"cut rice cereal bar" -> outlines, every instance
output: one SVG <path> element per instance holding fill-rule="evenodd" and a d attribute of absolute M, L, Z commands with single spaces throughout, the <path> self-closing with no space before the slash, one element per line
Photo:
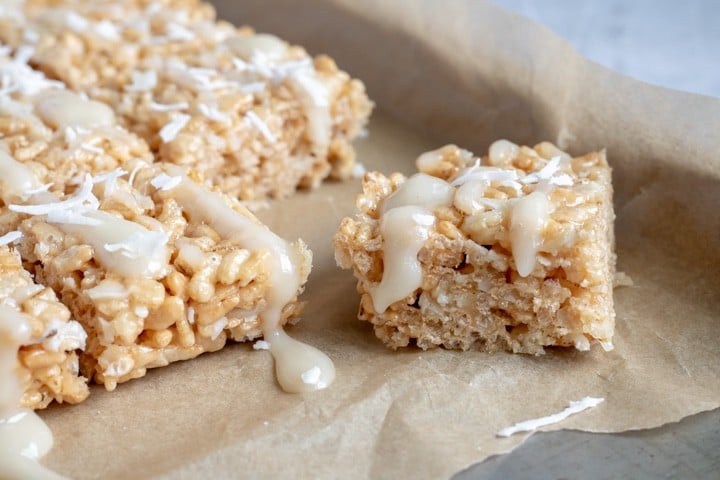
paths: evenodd
<path fill-rule="evenodd" d="M 77 351 L 85 347 L 86 335 L 81 325 L 70 318 L 70 312 L 57 298 L 53 290 L 34 282 L 30 273 L 23 267 L 20 257 L 10 244 L 21 236 L 16 230 L 0 237 L 0 314 L 5 322 L 11 322 L 16 326 L 22 323 L 28 327 L 28 340 L 17 352 L 17 374 L 23 393 L 20 406 L 35 409 L 44 408 L 54 400 L 60 403 L 77 403 L 85 399 L 89 393 L 86 379 L 79 375 L 79 365 Z M 2 337 L 11 332 L 0 328 L 0 343 L 11 339 Z"/>
<path fill-rule="evenodd" d="M 358 216 L 344 219 L 334 239 L 337 264 L 343 268 L 353 268 L 361 298 L 358 318 L 371 322 L 378 337 L 391 348 L 405 347 L 413 342 L 424 349 L 440 346 L 453 349 L 506 350 L 540 355 L 546 346 L 571 346 L 586 351 L 594 341 L 611 350 L 614 322 L 612 289 L 615 264 L 611 173 L 603 150 L 574 158 L 546 141 L 531 148 L 500 140 L 491 145 L 488 156 L 481 158 L 452 145 L 421 155 L 416 163 L 420 173 L 408 178 L 396 173 L 388 177 L 376 172 L 365 174 L 362 193 L 357 198 Z"/>
<path fill-rule="evenodd" d="M 32 63 L 52 77 L 65 82 L 69 87 L 113 107 L 124 126 L 145 139 L 159 160 L 191 167 L 223 192 L 242 200 L 257 201 L 290 195 L 299 187 L 316 187 L 325 177 L 348 179 L 357 169 L 352 141 L 363 131 L 372 107 L 362 83 L 337 68 L 334 61 L 326 56 L 310 57 L 303 48 L 289 45 L 278 38 L 215 20 L 214 10 L 207 3 L 192 1 L 149 2 L 135 1 L 114 2 L 110 4 L 82 1 L 28 1 L 15 11 L 15 16 L 0 23 L 0 39 L 17 48 L 32 49 Z"/>
<path fill-rule="evenodd" d="M 70 91 L 27 66 L 27 54 L 21 49 L 14 53 L 0 52 L 0 70 L 6 88 L 0 95 L 0 170 L 0 235 L 19 229 L 23 235 L 17 243 L 23 260 L 40 281 L 54 289 L 88 333 L 87 349 L 80 359 L 82 372 L 112 390 L 118 383 L 144 375 L 145 370 L 222 348 L 228 338 L 240 341 L 261 336 L 281 336 L 281 326 L 300 312 L 299 295 L 310 271 L 310 253 L 301 241 L 291 245 L 276 236 L 235 200 L 201 186 L 199 175 L 173 164 L 151 163 L 153 158 L 144 141 L 115 124 L 113 112 L 106 105 Z M 305 388 L 320 388 L 328 382 L 327 374 Z"/>
<path fill-rule="evenodd" d="M 273 300 L 276 279 L 271 269 L 275 258 L 283 252 L 293 264 L 296 285 L 279 306 L 278 321 L 281 326 L 302 310 L 297 298 L 310 271 L 310 253 L 301 241 L 290 246 L 275 236 L 236 201 L 207 189 L 184 174 L 176 166 L 167 166 L 168 175 L 161 164 L 138 164 L 132 184 L 123 175 L 99 181 L 88 175 L 76 192 L 52 202 L 35 203 L 33 197 L 25 204 L 10 205 L 9 209 L 28 216 L 21 222 L 19 248 L 25 260 L 36 265 L 37 278 L 54 289 L 88 333 L 88 343 L 81 362 L 82 372 L 112 391 L 118 383 L 143 376 L 148 369 L 221 349 L 228 339 L 241 341 L 261 336 L 265 331 L 262 316 Z"/>

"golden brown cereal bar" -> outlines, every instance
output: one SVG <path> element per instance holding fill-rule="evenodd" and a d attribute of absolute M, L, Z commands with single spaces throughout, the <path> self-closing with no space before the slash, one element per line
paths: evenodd
<path fill-rule="evenodd" d="M 387 177 L 377 172 L 366 174 L 357 203 L 359 215 L 344 219 L 334 238 L 337 262 L 343 268 L 353 268 L 361 298 L 358 318 L 371 322 L 378 337 L 392 349 L 415 343 L 423 349 L 439 346 L 465 350 L 473 348 L 541 354 L 546 346 L 573 346 L 586 351 L 594 341 L 610 350 L 614 327 L 612 287 L 615 262 L 611 173 L 603 151 L 572 158 L 547 141 L 532 148 L 501 140 L 491 145 L 488 156 L 481 158 L 452 145 L 421 155 L 416 162 L 420 173 L 409 178 L 396 173 Z"/>
<path fill-rule="evenodd" d="M 52 77 L 111 106 L 118 114 L 124 126 L 143 137 L 161 161 L 192 167 L 224 192 L 242 200 L 258 200 L 289 195 L 299 187 L 316 187 L 325 177 L 349 178 L 355 170 L 355 154 L 350 142 L 362 132 L 372 107 L 362 83 L 337 68 L 333 60 L 326 56 L 310 57 L 301 47 L 291 46 L 278 38 L 216 21 L 211 7 L 201 2 L 116 2 L 112 5 L 83 1 L 29 1 L 16 15 L 24 20 L 8 20 L 0 24 L 0 38 L 15 47 L 32 46 L 32 62 Z"/>
<path fill-rule="evenodd" d="M 28 266 L 57 291 L 87 329 L 89 337 L 87 353 L 82 357 L 82 370 L 111 390 L 119 382 L 142 376 L 147 369 L 221 348 L 228 337 L 239 341 L 263 335 L 276 361 L 279 384 L 288 391 L 307 391 L 327 387 L 334 377 L 333 364 L 323 353 L 289 338 L 281 327 L 301 310 L 297 298 L 310 270 L 310 253 L 301 242 L 291 245 L 276 236 L 236 202 L 201 185 L 199 175 L 173 164 L 147 163 L 148 152 L 143 141 L 114 125 L 112 112 L 103 104 L 63 89 L 63 85 L 48 80 L 27 66 L 22 48 L 1 63 L 5 88 L 0 99 L 13 110 L 4 116 L 10 126 L 6 137 L 0 141 L 0 164 L 4 175 L 0 179 L 0 227 L 4 232 L 18 227 L 27 234 L 20 247 Z M 48 140 L 31 155 L 23 155 L 25 143 Z M 59 159 L 65 162 L 56 173 L 47 159 Z M 136 145 L 137 156 L 127 155 L 127 145 Z M 105 138 L 101 144 L 84 145 L 91 138 Z M 76 150 L 88 150 L 96 156 L 77 155 Z M 14 128 L 18 115 L 24 123 Z M 117 138 L 126 135 L 126 145 Z"/>
<path fill-rule="evenodd" d="M 22 346 L 18 352 L 18 370 L 20 383 L 25 388 L 21 406 L 34 409 L 44 408 L 54 400 L 58 402 L 78 403 L 86 398 L 89 392 L 86 379 L 79 375 L 79 367 L 77 351 L 85 347 L 86 335 L 81 325 L 70 319 L 70 312 L 57 298 L 53 290 L 34 282 L 29 272 L 24 269 L 20 257 L 9 244 L 20 235 L 19 232 L 10 232 L 0 238 L 0 305 L 0 314 L 11 317 L 18 316 L 27 323 L 31 331 L 30 342 Z"/>
<path fill-rule="evenodd" d="M 160 165 L 137 162 L 131 185 L 126 175 L 114 179 L 110 189 L 107 180 L 97 182 L 89 175 L 77 191 L 58 201 L 40 204 L 10 205 L 10 209 L 31 215 L 21 223 L 20 249 L 25 259 L 36 265 L 38 279 L 53 287 L 88 333 L 88 346 L 82 357 L 82 371 L 111 390 L 119 383 L 145 375 L 146 370 L 222 348 L 228 339 L 240 341 L 256 338 L 264 333 L 260 314 L 266 309 L 273 291 L 269 258 L 277 253 L 270 244 L 263 248 L 247 248 L 247 235 L 254 229 L 262 235 L 272 236 L 244 207 L 219 193 L 212 192 L 171 167 L 169 176 Z M 301 241 L 286 248 L 297 266 L 298 285 L 303 285 L 310 271 L 310 253 Z M 296 299 L 301 288 L 293 290 L 295 296 L 281 306 L 281 325 L 299 313 L 302 306 Z M 193 204 L 212 200 L 213 215 L 229 218 L 230 225 L 214 220 L 204 211 L 197 212 Z"/>

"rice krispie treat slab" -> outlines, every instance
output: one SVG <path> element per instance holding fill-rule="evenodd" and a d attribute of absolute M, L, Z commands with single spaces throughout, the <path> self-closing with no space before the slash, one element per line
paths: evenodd
<path fill-rule="evenodd" d="M 77 403 L 85 399 L 89 393 L 86 379 L 79 374 L 79 364 L 77 352 L 85 347 L 86 333 L 79 323 L 70 319 L 70 312 L 57 298 L 53 290 L 33 281 L 31 274 L 24 269 L 20 257 L 11 244 L 20 238 L 20 232 L 14 231 L 0 237 L 0 315 L 8 328 L 0 329 L 0 342 L 9 343 L 12 329 L 23 332 L 20 348 L 15 350 L 17 361 L 16 373 L 22 394 L 20 406 L 33 409 L 42 409 L 54 400 L 60 403 Z M 2 396 L 13 392 L 3 391 Z"/>
<path fill-rule="evenodd" d="M 439 346 L 465 350 L 472 348 L 539 354 L 548 346 L 571 346 L 586 351 L 594 341 L 611 350 L 614 322 L 612 291 L 615 264 L 611 173 L 603 151 L 572 158 L 547 141 L 529 149 L 501 139 L 490 146 L 489 155 L 481 159 L 453 145 L 420 155 L 416 163 L 420 173 L 408 178 L 396 173 L 388 177 L 376 172 L 366 174 L 357 203 L 360 213 L 353 218 L 345 218 L 334 238 L 337 265 L 353 269 L 361 296 L 359 318 L 371 322 L 378 337 L 391 348 L 405 347 L 413 342 L 423 349 Z"/>
<path fill-rule="evenodd" d="M 166 166 L 168 175 L 159 164 L 149 165 L 139 162 L 130 174 L 125 171 L 99 179 L 88 175 L 76 192 L 51 202 L 37 203 L 33 197 L 25 204 L 11 204 L 8 209 L 29 216 L 19 225 L 23 235 L 18 246 L 25 260 L 35 264 L 38 278 L 56 290 L 88 332 L 88 346 L 82 357 L 82 371 L 112 391 L 118 383 L 145 375 L 145 370 L 221 349 L 228 339 L 242 341 L 263 336 L 277 359 L 293 341 L 282 333 L 282 325 L 299 314 L 303 305 L 296 300 L 310 271 L 311 254 L 301 241 L 289 245 L 260 224 L 244 207 L 219 193 L 211 192 L 184 174 L 178 167 Z M 299 388 L 322 388 L 332 381 L 325 373 L 313 382 L 302 382 Z M 315 360 L 296 376 L 316 366 Z"/>
<path fill-rule="evenodd" d="M 276 37 L 215 20 L 213 8 L 201 2 L 117 2 L 111 7 L 91 2 L 51 2 L 54 8 L 47 8 L 48 1 L 29 1 L 16 15 L 23 20 L 4 20 L 1 38 L 16 47 L 32 45 L 32 62 L 53 78 L 60 79 L 71 88 L 111 105 L 127 128 L 143 137 L 162 161 L 191 166 L 227 194 L 246 201 L 288 196 L 299 187 L 316 187 L 326 176 L 343 179 L 352 176 L 356 166 L 352 141 L 362 132 L 372 107 L 362 83 L 337 68 L 333 60 L 326 56 L 311 57 L 300 47 L 290 45 Z"/>
<path fill-rule="evenodd" d="M 331 361 L 320 352 L 285 335 L 281 326 L 301 311 L 297 298 L 310 270 L 310 253 L 302 242 L 290 245 L 272 233 L 236 202 L 197 183 L 201 176 L 176 165 L 155 163 L 144 141 L 115 124 L 114 112 L 104 104 L 67 90 L 27 66 L 27 52 L 21 49 L 0 59 L 6 90 L 0 98 L 6 110 L 0 112 L 4 137 L 0 144 L 0 166 L 3 170 L 0 221 L 1 234 L 19 227 L 25 235 L 19 246 L 24 260 L 34 268 L 38 277 L 55 289 L 89 333 L 88 347 L 81 360 L 83 373 L 113 390 L 117 383 L 143 376 L 148 369 L 223 348 L 228 338 L 241 341 L 262 336 L 274 357 L 281 386 L 294 392 L 326 387 L 335 375 Z"/>

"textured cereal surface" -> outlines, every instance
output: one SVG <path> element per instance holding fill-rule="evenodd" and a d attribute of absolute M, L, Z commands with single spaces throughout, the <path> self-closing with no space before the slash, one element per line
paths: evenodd
<path fill-rule="evenodd" d="M 327 56 L 310 57 L 303 48 L 284 44 L 284 51 L 270 57 L 242 55 L 227 45 L 234 39 L 248 39 L 256 33 L 248 27 L 238 28 L 217 19 L 210 4 L 194 1 L 144 2 L 139 1 L 103 2 L 29 0 L 17 14 L 20 18 L 0 20 L 0 39 L 15 47 L 33 46 L 32 63 L 52 78 L 59 79 L 70 88 L 113 106 L 121 124 L 147 141 L 157 160 L 193 167 L 210 183 L 233 197 L 249 201 L 288 196 L 298 188 L 316 188 L 327 176 L 342 179 L 351 177 L 356 157 L 351 142 L 363 131 L 372 107 L 363 84 L 343 71 Z M 326 93 L 320 100 L 298 86 L 297 71 L 310 72 Z M 175 136 L 162 138 L 163 127 L 181 119 L 185 124 Z M 136 75 L 153 74 L 153 83 L 138 88 Z"/>
<path fill-rule="evenodd" d="M 334 238 L 337 264 L 353 270 L 361 297 L 358 318 L 372 323 L 377 336 L 392 349 L 415 344 L 424 349 L 440 346 L 453 349 L 509 350 L 515 352 L 541 354 L 546 346 L 574 346 L 584 351 L 595 341 L 610 349 L 614 326 L 612 288 L 615 260 L 614 249 L 611 173 L 603 151 L 572 158 L 549 143 L 542 143 L 533 148 L 512 146 L 483 158 L 481 165 L 513 170 L 521 177 L 539 170 L 553 158 L 562 159 L 565 174 L 573 179 L 573 186 L 554 186 L 549 194 L 552 210 L 542 233 L 542 245 L 533 271 L 524 278 L 518 274 L 513 258 L 509 232 L 510 212 L 517 197 L 528 195 L 538 187 L 525 183 L 519 191 L 494 183 L 483 192 L 488 205 L 469 213 L 460 210 L 456 204 L 435 209 L 436 223 L 418 255 L 423 275 L 422 285 L 408 297 L 395 302 L 384 313 L 376 312 L 370 292 L 383 277 L 383 243 L 379 220 L 383 202 L 407 180 L 397 173 L 388 177 L 376 172 L 366 174 L 357 203 L 360 212 L 354 217 L 345 218 Z M 433 163 L 421 165 L 423 172 L 448 181 L 478 160 L 470 153 L 451 145 L 438 150 Z"/>
<path fill-rule="evenodd" d="M 100 202 L 100 210 L 140 224 L 150 229 L 161 229 L 169 233 L 168 245 L 169 255 L 164 274 L 159 278 L 128 278 L 102 267 L 93 248 L 76 235 L 66 233 L 40 216 L 27 218 L 19 226 L 24 235 L 18 244 L 24 258 L 35 265 L 37 278 L 54 289 L 88 333 L 88 345 L 81 357 L 81 372 L 111 390 L 119 383 L 143 376 L 148 368 L 164 366 L 174 361 L 189 359 L 202 353 L 220 350 L 230 338 L 240 342 L 262 335 L 262 325 L 258 313 L 264 309 L 270 285 L 266 262 L 270 250 L 246 250 L 233 238 L 225 238 L 205 223 L 190 223 L 171 194 L 152 187 L 150 181 L 162 172 L 160 163 L 138 170 L 132 187 L 125 178 L 117 180 L 110 194 L 101 183 L 94 190 Z M 299 268 L 303 285 L 309 275 L 311 258 L 309 250 L 300 242 L 293 247 L 301 261 Z M 302 306 L 296 299 L 284 306 L 282 324 L 300 313 Z M 226 197 L 227 201 L 236 211 L 258 223 L 252 214 L 238 203 Z"/>

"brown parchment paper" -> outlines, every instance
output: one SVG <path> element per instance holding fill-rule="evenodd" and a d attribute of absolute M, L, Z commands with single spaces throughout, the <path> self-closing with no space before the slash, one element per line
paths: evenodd
<path fill-rule="evenodd" d="M 656 88 L 613 73 L 580 57 L 565 42 L 538 25 L 478 0 L 431 1 L 249 0 L 218 2 L 219 13 L 231 22 L 251 24 L 335 57 L 339 64 L 364 80 L 379 109 L 359 150 L 360 160 L 370 169 L 411 172 L 416 154 L 451 141 L 483 153 L 491 140 L 501 137 L 532 144 L 545 139 L 555 140 L 576 154 L 606 146 L 615 174 L 619 268 L 634 278 L 635 286 L 616 290 L 617 328 L 614 351 L 607 353 L 596 347 L 587 353 L 554 350 L 541 357 L 444 351 L 389 351 L 376 341 L 369 324 L 356 321 L 357 298 L 353 276 L 334 267 L 330 237 L 342 217 L 351 213 L 360 182 L 334 183 L 276 204 L 260 216 L 286 238 L 304 237 L 315 253 L 314 268 L 305 297 L 308 304 L 303 320 L 290 334 L 324 349 L 337 363 L 337 380 L 328 390 L 306 395 L 286 395 L 275 385 L 270 354 L 243 344 L 154 371 L 109 393 L 97 386 L 88 401 L 76 406 L 54 406 L 42 414 L 56 434 L 56 447 L 44 463 L 76 478 L 444 478 L 492 454 L 510 451 L 526 436 L 497 439 L 494 432 L 518 421 L 550 414 L 587 395 L 606 397 L 605 404 L 552 427 L 608 432 L 655 427 L 720 405 L 720 346 L 717 335 L 720 318 L 720 100 Z"/>

